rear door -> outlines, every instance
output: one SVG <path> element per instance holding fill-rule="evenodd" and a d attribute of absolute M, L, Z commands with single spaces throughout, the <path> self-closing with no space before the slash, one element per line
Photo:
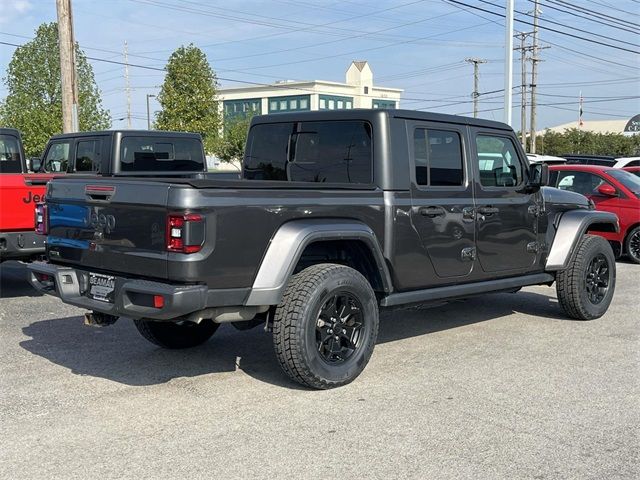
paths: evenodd
<path fill-rule="evenodd" d="M 476 243 L 478 260 L 483 270 L 489 278 L 496 273 L 517 274 L 528 270 L 536 263 L 538 249 L 537 234 L 538 195 L 525 192 L 524 187 L 527 164 L 512 135 L 474 127 L 471 132 L 476 184 Z"/>
<path fill-rule="evenodd" d="M 437 279 L 425 272 L 425 284 L 442 283 L 450 282 L 452 278 L 461 278 L 469 275 L 473 267 L 475 234 L 473 191 L 472 176 L 466 167 L 467 147 L 464 143 L 466 126 L 416 121 L 410 121 L 408 125 L 409 143 L 411 147 L 411 192 L 412 198 L 411 221 L 420 237 L 424 253 L 430 260 Z"/>

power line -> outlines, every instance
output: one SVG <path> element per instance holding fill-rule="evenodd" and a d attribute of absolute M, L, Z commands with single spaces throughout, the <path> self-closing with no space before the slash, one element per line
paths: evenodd
<path fill-rule="evenodd" d="M 558 6 L 552 4 L 542 3 L 541 5 L 547 8 L 576 17 L 590 21 L 599 24 L 599 25 L 626 31 L 631 33 L 635 33 L 636 31 L 633 27 L 629 28 L 626 24 L 618 24 L 614 22 L 609 21 L 604 18 L 599 18 L 592 16 L 581 14 L 580 10 L 567 10 Z"/>

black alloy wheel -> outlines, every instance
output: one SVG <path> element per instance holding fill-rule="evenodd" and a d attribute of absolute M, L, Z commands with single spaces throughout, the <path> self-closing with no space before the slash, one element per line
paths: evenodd
<path fill-rule="evenodd" d="M 361 305 L 358 299 L 347 292 L 339 292 L 331 295 L 324 303 L 320 309 L 316 323 L 316 343 L 319 353 L 323 360 L 330 364 L 337 364 L 342 363 L 349 359 L 362 345 L 362 330 L 364 323 L 364 318 Z"/>
<path fill-rule="evenodd" d="M 626 250 L 629 257 L 632 262 L 640 264 L 640 227 L 635 227 L 629 234 L 627 241 Z"/>
<path fill-rule="evenodd" d="M 610 278 L 609 266 L 607 258 L 602 253 L 592 258 L 586 271 L 586 276 L 585 280 L 586 284 L 587 295 L 590 302 L 595 305 L 600 304 L 606 296 L 609 288 Z"/>

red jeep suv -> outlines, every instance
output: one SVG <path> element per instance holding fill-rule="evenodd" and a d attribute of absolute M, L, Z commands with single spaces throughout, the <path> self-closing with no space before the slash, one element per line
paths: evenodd
<path fill-rule="evenodd" d="M 549 185 L 564 190 L 568 190 L 582 194 L 593 201 L 597 210 L 612 212 L 618 216 L 620 224 L 620 233 L 592 231 L 591 233 L 600 235 L 609 241 L 617 254 L 626 254 L 635 263 L 640 263 L 640 177 L 624 170 L 604 166 L 590 165 L 552 165 L 550 169 L 550 178 Z"/>

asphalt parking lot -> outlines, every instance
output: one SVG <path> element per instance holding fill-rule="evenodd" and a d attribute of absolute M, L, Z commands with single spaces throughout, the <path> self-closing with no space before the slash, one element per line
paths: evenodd
<path fill-rule="evenodd" d="M 494 294 L 426 309 L 400 310 L 383 315 L 378 345 L 366 370 L 352 385 L 330 391 L 306 391 L 287 379 L 276 363 L 269 335 L 259 328 L 243 333 L 224 325 L 206 345 L 187 351 L 164 351 L 145 341 L 126 318 L 107 328 L 84 327 L 80 310 L 36 293 L 24 281 L 25 270 L 16 262 L 1 265 L 0 334 L 0 478 L 75 478 L 416 478 L 557 479 L 580 478 L 640 478 L 640 266 L 618 262 L 618 290 L 607 316 L 587 323 L 563 318 L 552 287 L 528 288 L 517 294 Z"/>

